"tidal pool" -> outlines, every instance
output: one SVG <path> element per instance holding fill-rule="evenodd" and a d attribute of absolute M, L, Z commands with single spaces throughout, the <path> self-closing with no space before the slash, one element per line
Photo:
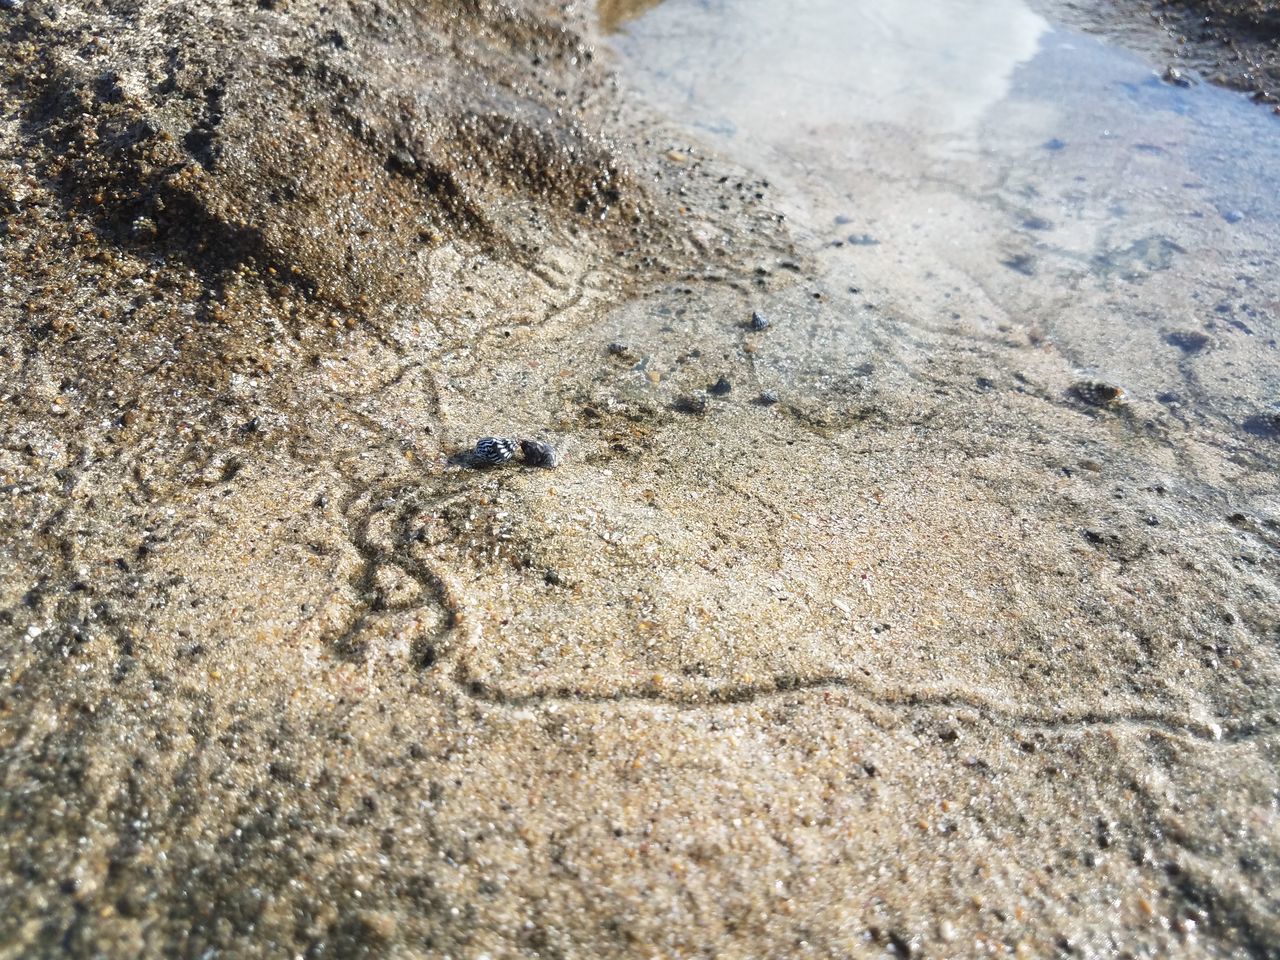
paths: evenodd
<path fill-rule="evenodd" d="M 1280 363 L 1274 330 L 1280 291 L 1275 268 L 1280 122 L 1242 96 L 1201 83 L 1183 87 L 1161 80 L 1162 67 L 1056 24 L 1020 1 L 886 4 L 843 0 L 670 0 L 609 13 L 625 79 L 700 142 L 737 160 L 769 181 L 769 199 L 786 216 L 801 247 L 816 257 L 823 282 L 878 307 L 878 316 L 980 342 L 1022 331 L 1029 351 L 1054 351 L 1069 360 L 1083 380 L 1113 383 L 1150 416 L 1165 416 L 1213 443 L 1244 443 L 1268 459 L 1274 445 L 1256 442 L 1275 410 Z M 820 323 L 866 325 L 878 320 L 848 310 L 827 312 Z"/>

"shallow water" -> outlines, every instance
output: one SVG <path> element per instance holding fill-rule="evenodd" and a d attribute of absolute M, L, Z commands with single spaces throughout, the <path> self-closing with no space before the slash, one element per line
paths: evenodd
<path fill-rule="evenodd" d="M 1077 32 L 1059 28 L 1018 0 L 884 4 L 862 0 L 670 0 L 621 20 L 614 35 L 627 81 L 702 142 L 768 179 L 767 200 L 785 213 L 802 248 L 819 258 L 818 277 L 831 289 L 851 291 L 904 324 L 980 341 L 1024 334 L 1026 351 L 1053 351 L 1083 376 L 1121 385 L 1146 416 L 1170 416 L 1184 426 L 1199 425 L 1215 437 L 1249 438 L 1260 416 L 1270 416 L 1279 384 L 1276 339 L 1277 175 L 1280 165 L 1280 122 L 1239 95 L 1204 84 L 1181 87 L 1161 81 L 1157 66 Z M 867 325 L 868 317 L 835 310 L 820 323 Z"/>

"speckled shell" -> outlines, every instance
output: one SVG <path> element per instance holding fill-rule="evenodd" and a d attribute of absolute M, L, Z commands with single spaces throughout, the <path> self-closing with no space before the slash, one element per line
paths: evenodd
<path fill-rule="evenodd" d="M 551 469 L 556 467 L 559 462 L 559 453 L 551 443 L 535 439 L 523 439 L 519 442 L 524 461 L 527 465 Z"/>
<path fill-rule="evenodd" d="M 1075 383 L 1070 391 L 1074 398 L 1088 405 L 1098 407 L 1119 407 L 1128 401 L 1128 393 L 1123 387 L 1116 384 L 1100 380 L 1082 380 Z"/>
<path fill-rule="evenodd" d="M 516 442 L 508 438 L 498 437 L 484 437 L 478 440 L 473 451 L 473 457 L 477 462 L 487 465 L 499 465 L 510 461 L 515 454 Z"/>
<path fill-rule="evenodd" d="M 753 330 L 760 331 L 767 329 L 770 325 L 770 320 L 759 312 L 753 312 L 751 318 L 750 325 Z"/>

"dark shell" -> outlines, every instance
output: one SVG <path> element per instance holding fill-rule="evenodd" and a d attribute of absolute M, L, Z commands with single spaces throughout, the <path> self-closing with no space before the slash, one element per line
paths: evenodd
<path fill-rule="evenodd" d="M 1099 380 L 1081 380 L 1073 385 L 1070 392 L 1075 399 L 1089 406 L 1108 408 L 1119 407 L 1127 401 L 1128 395 L 1124 388 L 1118 385 Z"/>
<path fill-rule="evenodd" d="M 478 440 L 473 451 L 473 460 L 486 465 L 499 465 L 510 461 L 516 452 L 516 442 L 508 438 L 498 437 L 484 437 Z"/>
<path fill-rule="evenodd" d="M 757 402 L 763 406 L 771 406 L 778 403 L 780 399 L 779 395 L 775 391 L 769 390 L 765 390 L 759 396 Z"/>
<path fill-rule="evenodd" d="M 675 410 L 679 412 L 697 415 L 706 414 L 708 403 L 706 394 L 683 394 L 677 397 L 673 405 Z"/>
<path fill-rule="evenodd" d="M 519 444 L 524 462 L 530 466 L 552 469 L 558 466 L 559 460 L 559 453 L 551 443 L 542 440 L 532 439 L 522 439 Z"/>
<path fill-rule="evenodd" d="M 752 313 L 750 325 L 753 330 L 760 331 L 767 329 L 770 325 L 771 321 L 767 318 L 757 311 Z"/>
<path fill-rule="evenodd" d="M 708 391 L 713 395 L 718 396 L 722 396 L 726 395 L 732 391 L 732 385 L 726 376 L 721 376 L 716 382 L 708 387 Z"/>

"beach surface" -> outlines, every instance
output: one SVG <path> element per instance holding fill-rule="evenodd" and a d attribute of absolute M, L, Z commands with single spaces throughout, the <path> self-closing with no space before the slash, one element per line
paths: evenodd
<path fill-rule="evenodd" d="M 799 108 L 750 73 L 776 57 L 753 20 L 717 22 L 715 5 L 265 0 L 0 1 L 0 956 L 454 957 L 1277 956 L 1280 892 L 1280 219 L 1257 196 L 1270 146 L 1226 143 L 1197 117 L 1207 91 L 1159 79 L 1158 31 L 1140 64 L 1121 127 L 1089 99 L 1052 113 L 1024 89 L 1055 90 L 1053 18 L 1077 24 L 1082 8 L 1022 8 L 965 24 L 985 47 L 954 68 L 888 56 L 840 75 L 842 96 L 881 105 L 852 128 Z M 480 468 L 466 454 L 486 434 L 552 441 L 561 463 Z M 678 44 L 704 27 L 759 55 L 735 74 L 681 72 L 723 54 Z M 923 108 L 910 83 L 948 83 L 969 78 L 953 107 Z M 1242 98 L 1239 125 L 1280 122 Z M 1019 87 L 1029 61 L 1049 80 Z"/>

